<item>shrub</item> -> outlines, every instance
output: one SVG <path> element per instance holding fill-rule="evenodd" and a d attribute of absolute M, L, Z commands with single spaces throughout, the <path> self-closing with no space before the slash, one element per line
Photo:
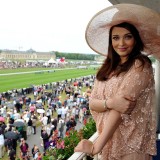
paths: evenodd
<path fill-rule="evenodd" d="M 51 149 L 47 150 L 46 154 L 43 158 L 43 160 L 65 160 L 69 158 L 74 152 L 74 148 L 77 146 L 78 142 L 82 139 L 89 139 L 96 131 L 96 126 L 94 120 L 91 118 L 90 118 L 86 125 L 78 132 L 76 131 L 71 131 L 69 135 L 69 136 L 59 140 L 59 144 L 60 144 L 58 148 Z M 64 142 L 64 147 L 63 145 Z"/>

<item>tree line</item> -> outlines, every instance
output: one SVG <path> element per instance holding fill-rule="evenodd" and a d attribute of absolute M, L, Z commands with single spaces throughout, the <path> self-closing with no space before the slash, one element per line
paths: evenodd
<path fill-rule="evenodd" d="M 95 56 L 96 56 L 98 55 L 90 54 L 84 54 L 80 53 L 82 54 L 78 53 L 65 53 L 55 52 L 56 57 L 65 57 L 65 59 L 80 60 L 95 60 Z"/>

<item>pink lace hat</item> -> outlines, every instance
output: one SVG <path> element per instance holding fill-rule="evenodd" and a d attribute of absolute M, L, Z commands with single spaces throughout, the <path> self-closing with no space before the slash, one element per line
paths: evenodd
<path fill-rule="evenodd" d="M 144 50 L 145 54 L 149 55 L 153 54 L 155 57 L 160 59 L 160 14 L 159 14 L 153 10 L 150 9 L 143 6 L 132 4 L 118 4 L 106 8 L 97 13 L 90 21 L 86 29 L 86 40 L 90 48 L 99 54 L 106 56 L 108 51 L 109 33 L 110 28 L 114 25 L 124 22 L 127 22 L 135 26 L 137 29 L 145 46 Z"/>

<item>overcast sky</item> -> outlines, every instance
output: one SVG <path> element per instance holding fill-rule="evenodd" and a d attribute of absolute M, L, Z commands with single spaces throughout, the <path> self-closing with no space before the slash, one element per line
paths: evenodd
<path fill-rule="evenodd" d="M 52 51 L 66 52 L 87 53 L 94 53 L 88 46 L 85 40 L 85 30 L 88 23 L 94 14 L 103 9 L 111 5 L 107 0 L 1 0 L 0 3 L 1 8 L 0 11 L 0 49 L 26 50 L 32 48 L 33 50 L 45 52 Z"/>

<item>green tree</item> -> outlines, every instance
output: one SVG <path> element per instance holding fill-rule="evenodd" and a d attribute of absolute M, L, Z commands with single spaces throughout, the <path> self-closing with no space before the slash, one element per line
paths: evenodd
<path fill-rule="evenodd" d="M 95 55 L 93 54 L 87 54 L 73 53 L 65 53 L 55 52 L 56 57 L 60 57 L 59 58 L 61 57 L 65 57 L 65 59 L 82 60 L 94 60 L 95 59 Z"/>

